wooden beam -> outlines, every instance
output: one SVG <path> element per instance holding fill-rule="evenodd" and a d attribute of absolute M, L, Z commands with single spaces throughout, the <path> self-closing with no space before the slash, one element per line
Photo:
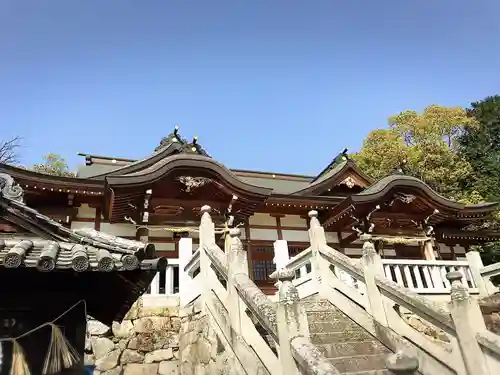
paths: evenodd
<path fill-rule="evenodd" d="M 339 237 L 339 243 L 341 247 L 346 247 L 358 239 L 358 235 L 355 231 L 354 233 L 352 233 L 346 237 L 341 239 Z"/>

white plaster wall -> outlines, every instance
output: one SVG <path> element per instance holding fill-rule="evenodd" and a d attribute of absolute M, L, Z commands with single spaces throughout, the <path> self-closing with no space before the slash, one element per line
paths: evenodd
<path fill-rule="evenodd" d="M 308 225 L 306 220 L 302 218 L 298 215 L 287 215 L 285 216 L 280 218 L 281 225 L 284 226 L 293 227 L 304 228 L 308 228 Z"/>
<path fill-rule="evenodd" d="M 158 251 L 175 251 L 175 243 L 167 243 L 153 242 L 154 246 L 155 244 L 155 249 Z"/>
<path fill-rule="evenodd" d="M 464 247 L 463 246 L 455 245 L 454 247 L 454 251 L 456 255 L 465 255 L 466 251 Z"/>
<path fill-rule="evenodd" d="M 71 229 L 90 228 L 94 228 L 95 225 L 94 222 L 88 222 L 76 221 L 72 221 L 71 225 Z"/>
<path fill-rule="evenodd" d="M 135 237 L 136 233 L 136 229 L 134 225 L 130 224 L 126 224 L 118 223 L 114 224 L 106 223 L 101 223 L 100 227 L 100 231 L 113 235 L 118 236 L 131 237 Z"/>
<path fill-rule="evenodd" d="M 77 218 L 83 218 L 87 219 L 89 218 L 94 219 L 95 217 L 96 209 L 94 208 L 89 207 L 89 205 L 87 204 L 82 204 L 78 209 Z"/>
<path fill-rule="evenodd" d="M 345 255 L 350 256 L 354 256 L 358 257 L 362 255 L 362 250 L 357 248 L 345 248 L 344 251 Z"/>
<path fill-rule="evenodd" d="M 173 238 L 173 234 L 171 231 L 167 231 L 162 228 L 165 228 L 169 226 L 167 225 L 163 225 L 159 226 L 148 226 L 149 230 L 149 236 L 153 237 L 166 238 Z"/>
<path fill-rule="evenodd" d="M 277 229 L 266 229 L 250 228 L 250 238 L 253 240 L 263 240 L 274 241 L 278 239 Z"/>
<path fill-rule="evenodd" d="M 442 254 L 447 254 L 451 253 L 451 248 L 447 245 L 442 243 L 438 243 L 439 247 L 439 252 Z"/>
<path fill-rule="evenodd" d="M 303 230 L 282 230 L 283 239 L 288 241 L 297 242 L 309 242 L 309 236 L 307 231 Z"/>
<path fill-rule="evenodd" d="M 264 213 L 257 213 L 252 216 L 250 216 L 249 221 L 250 225 L 269 225 L 276 226 L 276 218 L 269 215 L 270 214 Z"/>
<path fill-rule="evenodd" d="M 336 233 L 332 232 L 325 232 L 325 235 L 327 243 L 338 243 L 338 237 Z"/>

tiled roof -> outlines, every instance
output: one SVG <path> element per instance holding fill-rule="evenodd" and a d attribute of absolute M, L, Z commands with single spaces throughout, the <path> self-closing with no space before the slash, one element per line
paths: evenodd
<path fill-rule="evenodd" d="M 152 259 L 155 250 L 154 245 L 126 239 L 100 232 L 90 228 L 70 229 L 24 204 L 23 200 L 22 189 L 9 175 L 0 174 L 0 218 L 4 219 L 19 227 L 24 228 L 29 234 L 0 234 L 0 266 L 7 268 L 32 267 L 44 272 L 56 270 L 91 271 L 109 272 L 114 271 L 127 271 L 139 269 L 153 270 L 166 267 L 166 260 L 162 258 Z"/>

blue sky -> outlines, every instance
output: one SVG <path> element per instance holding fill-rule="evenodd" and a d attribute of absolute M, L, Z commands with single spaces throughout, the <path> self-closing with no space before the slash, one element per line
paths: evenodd
<path fill-rule="evenodd" d="M 135 1 L 124 0 L 48 1 L 4 0 L 0 4 L 0 136 L 5 139 L 16 135 L 23 136 L 22 162 L 27 165 L 40 161 L 40 155 L 50 152 L 61 153 L 74 168 L 81 160 L 77 152 L 136 158 L 147 156 L 177 123 L 184 137 L 199 136 L 200 142 L 214 158 L 232 168 L 311 174 L 317 173 L 345 146 L 351 151 L 358 150 L 363 139 L 372 129 L 386 126 L 388 116 L 406 109 L 420 110 L 428 104 L 463 105 L 500 92 L 500 0 L 465 1 L 335 0 L 288 1 L 276 0 L 228 1 L 161 0 Z"/>

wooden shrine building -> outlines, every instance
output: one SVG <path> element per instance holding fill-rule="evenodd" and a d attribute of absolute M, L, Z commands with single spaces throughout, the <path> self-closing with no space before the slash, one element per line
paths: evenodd
<path fill-rule="evenodd" d="M 242 239 L 247 248 L 251 275 L 255 282 L 265 288 L 273 288 L 268 276 L 274 271 L 273 254 L 273 241 L 285 239 L 295 254 L 308 247 L 307 214 L 309 210 L 318 210 L 320 221 L 324 224 L 329 245 L 354 258 L 361 255 L 361 244 L 358 239 L 360 233 L 371 232 L 377 240 L 377 247 L 384 258 L 431 259 L 454 260 L 463 257 L 469 245 L 498 239 L 498 233 L 468 231 L 467 228 L 484 220 L 497 208 L 497 203 L 466 205 L 445 199 L 423 182 L 410 176 L 395 174 L 374 182 L 347 156 L 347 150 L 341 153 L 316 176 L 305 176 L 229 169 L 209 156 L 196 138 L 189 141 L 181 137 L 177 128 L 163 139 L 151 155 L 138 161 L 129 159 L 82 154 L 86 164 L 79 169 L 77 178 L 55 177 L 8 166 L 0 166 L 0 172 L 9 174 L 24 187 L 26 203 L 76 233 L 81 229 L 101 231 L 125 238 L 154 244 L 159 255 L 169 258 L 173 265 L 178 257 L 178 237 L 189 235 L 197 242 L 197 233 L 178 233 L 167 229 L 182 227 L 196 227 L 199 222 L 199 210 L 204 204 L 213 207 L 215 225 L 222 226 L 225 221 L 229 206 L 235 218 L 234 223 L 242 227 Z M 172 281 L 175 292 L 179 269 L 174 268 L 173 274 L 162 276 L 160 290 Z M 4 225 L 0 230 L 8 233 L 12 227 Z"/>
<path fill-rule="evenodd" d="M 0 173 L 0 283 L 2 287 L 0 302 L 0 375 L 9 374 L 14 361 L 18 364 L 21 352 L 32 374 L 47 373 L 43 369 L 51 340 L 59 331 L 73 348 L 75 360 L 71 367 L 65 369 L 59 364 L 56 351 L 52 351 L 52 358 L 45 364 L 56 374 L 82 374 L 87 313 L 106 324 L 121 321 L 137 298 L 142 295 L 158 272 L 164 272 L 168 260 L 156 256 L 154 245 L 121 238 L 100 232 L 92 228 L 71 229 L 64 217 L 68 203 L 59 201 L 67 192 L 40 195 L 22 187 L 8 174 Z M 42 208 L 50 217 L 35 209 L 32 205 Z M 59 188 L 68 183 L 58 179 Z M 42 204 L 46 198 L 48 203 Z"/>

